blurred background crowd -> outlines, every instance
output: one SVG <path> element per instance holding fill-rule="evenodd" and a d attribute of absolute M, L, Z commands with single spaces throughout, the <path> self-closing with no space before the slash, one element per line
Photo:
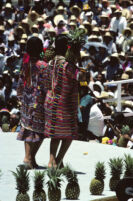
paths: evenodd
<path fill-rule="evenodd" d="M 80 57 L 77 64 L 78 68 L 85 72 L 85 76 L 84 81 L 80 83 L 79 90 L 80 95 L 78 121 L 79 119 L 79 132 L 83 131 L 88 134 L 82 134 L 81 140 L 87 140 L 86 135 L 91 136 L 90 139 L 96 139 L 105 144 L 105 143 L 117 145 L 118 143 L 118 138 L 120 138 L 122 133 L 127 134 L 125 135 L 126 143 L 120 146 L 128 147 L 133 147 L 132 124 L 132 118 L 128 122 L 118 117 L 113 118 L 112 122 L 104 120 L 104 115 L 111 115 L 118 112 L 116 101 L 105 104 L 101 101 L 110 98 L 117 98 L 118 93 L 117 84 L 110 84 L 105 86 L 104 83 L 112 81 L 133 79 L 133 0 L 115 0 L 112 5 L 109 0 L 87 0 L 71 0 L 68 2 L 61 0 L 55 2 L 51 0 L 36 0 L 32 1 L 28 0 L 18 0 L 14 5 L 14 1 L 10 0 L 1 0 L 0 3 L 0 129 L 4 132 L 18 132 L 20 129 L 20 103 L 17 97 L 17 85 L 22 64 L 25 53 L 27 40 L 33 36 L 39 37 L 42 40 L 44 48 L 44 55 L 47 51 L 47 56 L 43 56 L 45 61 L 49 63 L 54 45 L 55 37 L 60 34 L 67 34 L 73 32 L 78 28 L 84 31 L 84 35 L 85 45 L 81 48 Z M 124 112 L 133 113 L 133 100 L 122 100 L 122 113 Z M 133 92 L 132 87 L 133 83 L 122 84 L 122 97 L 127 96 L 132 96 Z M 117 124 L 121 125 L 119 131 L 115 128 Z M 127 122 L 124 128 L 123 126 L 123 122 Z M 95 97 L 95 101 L 92 101 L 93 97 Z M 85 109 L 88 113 L 84 113 Z M 100 138 L 104 136 L 104 140 Z"/>

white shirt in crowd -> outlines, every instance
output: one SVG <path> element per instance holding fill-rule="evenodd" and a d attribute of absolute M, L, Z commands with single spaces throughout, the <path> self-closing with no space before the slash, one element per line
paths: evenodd
<path fill-rule="evenodd" d="M 90 114 L 88 127 L 88 131 L 91 131 L 94 135 L 98 137 L 103 136 L 104 136 L 104 125 L 105 127 L 104 121 L 104 117 L 101 111 L 97 105 L 97 103 L 93 105 L 90 110 Z"/>
<path fill-rule="evenodd" d="M 129 148 L 133 147 L 133 141 L 132 143 L 129 139 L 127 146 Z M 131 139 L 133 139 L 133 135 L 132 133 Z"/>
<path fill-rule="evenodd" d="M 110 30 L 114 30 L 112 31 L 117 32 L 118 31 L 121 35 L 123 31 L 126 27 L 127 25 L 127 23 L 126 18 L 121 16 L 118 20 L 116 17 L 114 17 L 112 18 L 110 24 Z"/>

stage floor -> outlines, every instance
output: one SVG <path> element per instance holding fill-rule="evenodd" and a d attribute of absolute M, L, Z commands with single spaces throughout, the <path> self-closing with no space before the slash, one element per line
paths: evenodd
<path fill-rule="evenodd" d="M 118 147 L 110 145 L 103 145 L 98 143 L 94 141 L 88 142 L 77 141 L 73 141 L 71 146 L 65 157 L 64 162 L 65 164 L 69 164 L 78 174 L 79 183 L 81 192 L 79 199 L 81 201 L 90 201 L 95 200 L 99 201 L 102 199 L 106 198 L 111 196 L 115 196 L 115 193 L 110 191 L 108 186 L 110 175 L 110 170 L 108 164 L 109 158 L 116 157 L 123 157 L 125 153 L 133 154 L 133 150 Z M 24 146 L 22 142 L 16 140 L 16 133 L 0 133 L 0 168 L 3 174 L 0 180 L 0 201 L 15 201 L 17 193 L 15 182 L 15 180 L 11 172 L 16 170 L 17 165 L 22 163 L 24 156 Z M 105 188 L 104 189 L 103 195 L 99 196 L 93 196 L 90 194 L 89 187 L 91 179 L 94 177 L 95 166 L 98 161 L 105 162 L 106 170 Z M 49 149 L 50 139 L 45 139 L 37 155 L 37 161 L 39 165 L 43 166 L 47 166 L 49 157 Z M 34 170 L 30 170 L 30 191 L 28 192 L 32 201 L 33 184 L 33 180 L 32 175 L 33 177 Z M 62 196 L 61 201 L 65 201 L 65 193 L 66 180 L 62 185 Z M 45 190 L 47 194 L 47 187 L 45 184 Z"/>

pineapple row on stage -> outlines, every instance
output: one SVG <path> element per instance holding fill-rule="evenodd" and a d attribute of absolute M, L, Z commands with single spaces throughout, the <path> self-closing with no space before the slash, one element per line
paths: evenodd
<path fill-rule="evenodd" d="M 64 175 L 68 182 L 68 183 L 66 187 L 65 194 L 67 199 L 77 200 L 79 196 L 80 192 L 80 188 L 78 182 L 77 175 L 69 166 L 65 166 L 67 167 L 61 169 L 52 167 L 53 168 L 48 168 L 48 170 L 44 171 L 35 171 L 34 176 L 34 184 L 33 201 L 46 201 L 46 194 L 44 190 L 44 182 L 45 174 L 47 174 L 48 180 L 46 184 L 47 184 L 48 188 L 48 200 L 51 201 L 60 201 L 61 199 L 61 182 L 63 181 L 63 177 Z M 29 189 L 29 171 L 23 168 L 25 167 L 21 166 L 16 169 L 16 172 L 12 172 L 15 177 L 17 186 L 18 193 L 16 199 L 16 201 L 30 201 L 29 195 L 27 193 Z"/>
<path fill-rule="evenodd" d="M 124 160 L 118 157 L 117 158 L 109 159 L 109 163 L 110 171 L 111 176 L 109 182 L 109 187 L 111 191 L 115 191 L 116 189 L 116 187 L 121 178 L 122 173 L 124 172 L 123 178 L 129 177 L 133 177 L 133 156 L 132 158 L 129 154 L 127 155 L 125 154 Z M 104 187 L 104 181 L 106 173 L 105 167 L 103 162 L 98 162 L 96 165 L 95 174 L 95 178 L 93 179 L 92 180 L 90 184 L 90 191 L 92 195 L 101 195 L 103 193 Z"/>
<path fill-rule="evenodd" d="M 34 176 L 34 184 L 33 201 L 46 201 L 46 194 L 44 190 L 44 179 L 46 175 L 48 180 L 46 183 L 48 187 L 48 200 L 51 201 L 60 201 L 61 199 L 61 184 L 63 180 L 64 182 L 64 178 L 66 179 L 68 183 L 66 187 L 65 192 L 66 199 L 73 200 L 77 200 L 79 197 L 80 193 L 80 189 L 76 172 L 73 170 L 68 166 L 65 167 L 61 169 L 52 167 L 53 168 L 49 168 L 45 171 L 35 171 Z M 125 153 L 124 159 L 118 158 L 120 157 L 109 159 L 108 163 L 110 168 L 110 172 L 111 176 L 109 182 L 109 186 L 111 191 L 115 191 L 116 187 L 122 176 L 122 173 L 124 178 L 127 177 L 133 177 L 133 158 L 128 154 L 127 156 Z M 16 198 L 16 201 L 29 201 L 30 199 L 27 193 L 29 189 L 29 172 L 25 169 L 22 167 L 16 168 L 16 172 L 12 172 L 16 179 L 18 194 Z M 91 180 L 90 185 L 90 191 L 92 195 L 100 195 L 103 193 L 104 189 L 104 180 L 106 175 L 106 171 L 105 166 L 103 162 L 98 162 L 96 165 L 95 174 L 95 178 Z"/>

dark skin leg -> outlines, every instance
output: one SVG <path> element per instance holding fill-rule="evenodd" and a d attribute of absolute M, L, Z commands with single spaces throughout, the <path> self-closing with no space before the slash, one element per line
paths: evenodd
<path fill-rule="evenodd" d="M 32 147 L 31 156 L 31 160 L 34 167 L 38 166 L 37 165 L 35 158 L 36 155 L 43 141 L 42 139 L 41 141 L 35 142 Z"/>
<path fill-rule="evenodd" d="M 50 146 L 50 159 L 48 165 L 49 168 L 53 167 L 57 167 L 56 160 L 56 155 L 57 151 L 60 141 L 59 139 L 51 139 Z"/>
<path fill-rule="evenodd" d="M 25 154 L 24 163 L 27 163 L 30 168 L 33 168 L 32 161 L 31 153 L 32 151 L 33 143 L 31 142 L 26 142 L 24 143 L 25 147 Z"/>
<path fill-rule="evenodd" d="M 64 157 L 72 142 L 72 140 L 64 139 L 63 138 L 62 142 L 59 152 L 56 158 L 56 162 L 58 166 L 59 164 L 60 168 L 63 168 L 64 167 L 63 162 Z"/>

